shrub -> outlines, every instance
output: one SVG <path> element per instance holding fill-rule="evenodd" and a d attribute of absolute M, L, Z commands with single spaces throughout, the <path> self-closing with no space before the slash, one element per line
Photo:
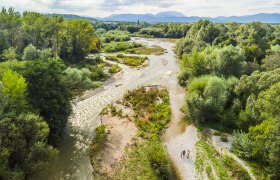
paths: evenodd
<path fill-rule="evenodd" d="M 252 156 L 253 148 L 253 144 L 251 140 L 249 140 L 248 135 L 241 131 L 234 131 L 233 136 L 232 148 L 231 149 L 234 153 L 241 157 L 248 159 L 250 159 Z"/>
<path fill-rule="evenodd" d="M 137 48 L 137 47 L 141 47 L 142 45 L 138 43 L 122 42 L 110 42 L 112 43 L 103 44 L 103 48 L 102 48 L 104 52 L 110 53 L 124 51 L 128 49 Z"/>
<path fill-rule="evenodd" d="M 121 71 L 122 70 L 119 66 L 118 64 L 114 64 L 116 65 L 112 65 L 109 69 L 109 73 L 116 73 Z"/>
<path fill-rule="evenodd" d="M 117 56 L 107 56 L 106 59 L 113 61 L 115 61 L 119 63 L 134 67 L 137 67 L 141 65 L 146 61 L 147 57 L 137 56 L 126 56 L 122 54 L 118 54 Z"/>
<path fill-rule="evenodd" d="M 106 125 L 103 124 L 99 126 L 95 129 L 95 134 L 93 142 L 96 143 L 101 144 L 105 141 L 106 135 L 105 131 L 106 129 Z"/>

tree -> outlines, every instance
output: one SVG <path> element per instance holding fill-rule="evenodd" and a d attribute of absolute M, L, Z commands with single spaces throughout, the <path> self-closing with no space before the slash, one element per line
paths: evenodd
<path fill-rule="evenodd" d="M 78 62 L 84 59 L 86 55 L 90 52 L 98 50 L 97 43 L 98 45 L 98 41 L 96 37 L 94 28 L 93 27 L 88 21 L 80 20 L 67 20 L 69 21 L 65 21 L 64 25 L 66 29 L 66 36 L 63 43 L 61 53 L 61 57 L 66 59 L 73 63 L 74 62 Z"/>
<path fill-rule="evenodd" d="M 263 62 L 262 66 L 262 70 L 263 69 L 267 71 L 271 71 L 275 69 L 280 68 L 280 52 L 278 53 L 277 53 L 269 55 L 264 59 L 263 58 L 262 64 Z"/>
<path fill-rule="evenodd" d="M 278 82 L 280 82 L 280 70 L 279 68 L 272 71 L 267 72 L 263 72 L 257 71 L 253 72 L 250 76 L 245 75 L 241 77 L 239 82 L 235 88 L 235 91 L 236 93 L 240 98 L 242 102 L 244 107 L 249 96 L 253 94 L 256 98 L 258 96 L 260 92 L 267 89 L 272 85 Z"/>
<path fill-rule="evenodd" d="M 237 47 L 233 47 L 232 45 L 225 47 L 218 51 L 217 60 L 218 74 L 227 77 L 231 76 L 240 77 L 244 72 L 245 66 L 246 64 L 245 59 L 245 55 L 241 48 Z"/>
<path fill-rule="evenodd" d="M 1 31 L 0 29 L 0 54 L 2 54 L 4 50 L 9 48 L 9 44 L 8 39 L 7 31 Z M 2 57 L 1 58 L 2 60 Z"/>
<path fill-rule="evenodd" d="M 0 152 L 0 179 L 26 179 L 30 175 L 35 172 L 44 168 L 49 165 L 55 156 L 58 152 L 50 146 L 46 145 L 45 141 L 48 135 L 49 131 L 48 125 L 37 115 L 30 113 L 26 114 L 21 114 L 18 116 L 8 117 L 0 120 L 0 143 L 1 147 Z"/>
<path fill-rule="evenodd" d="M 37 59 L 38 55 L 36 47 L 31 44 L 27 46 L 24 50 L 23 56 L 22 59 L 25 60 L 33 60 Z"/>
<path fill-rule="evenodd" d="M 196 23 L 194 23 L 187 34 L 187 37 L 193 38 L 197 41 L 203 41 L 210 44 L 214 41 L 214 39 L 218 37 L 220 33 L 220 31 L 219 27 L 215 24 L 207 20 L 201 20 Z"/>
<path fill-rule="evenodd" d="M 5 60 L 16 60 L 17 55 L 15 49 L 11 47 L 12 48 L 7 49 L 3 51 L 3 56 Z"/>
<path fill-rule="evenodd" d="M 41 60 L 45 60 L 46 61 L 54 57 L 53 52 L 53 50 L 49 48 L 47 49 L 43 49 L 45 50 L 40 51 L 39 55 L 39 59 Z"/>
<path fill-rule="evenodd" d="M 13 100 L 18 106 L 19 110 L 24 109 L 27 105 L 27 99 L 26 95 L 27 85 L 26 80 L 19 74 L 18 73 L 11 70 L 6 70 L 3 75 L 2 79 L 3 89 L 3 94 L 7 96 Z"/>
<path fill-rule="evenodd" d="M 188 87 L 188 90 L 186 96 L 186 112 L 187 118 L 196 124 L 203 123 L 218 123 L 221 118 L 223 112 L 224 112 L 228 96 L 227 86 L 226 80 L 215 76 L 201 76 L 203 77 L 196 78 L 191 81 Z"/>
<path fill-rule="evenodd" d="M 271 177 L 276 179 L 280 177 L 279 165 L 280 154 L 279 156 L 280 148 L 280 135 L 279 131 L 280 123 L 279 115 L 280 111 L 279 109 L 280 103 L 280 82 L 274 84 L 269 88 L 265 90 L 261 91 L 256 101 L 253 105 L 255 109 L 260 115 L 258 118 L 258 124 L 250 127 L 248 133 L 243 135 L 248 140 L 244 141 L 244 139 L 238 138 L 239 134 L 235 134 L 235 136 L 233 144 L 233 148 L 237 151 L 239 155 L 249 159 L 256 159 L 262 164 L 266 166 L 269 165 L 269 172 Z M 251 148 L 243 148 L 248 146 Z"/>
<path fill-rule="evenodd" d="M 54 145 L 58 145 L 59 140 L 62 134 L 69 115 L 71 111 L 70 98 L 70 93 L 65 82 L 63 80 L 63 73 L 62 73 L 65 68 L 63 63 L 58 59 L 51 59 L 46 61 L 32 61 L 27 63 L 26 68 L 24 75 L 28 82 L 27 90 L 28 94 L 28 99 L 30 103 L 34 108 L 38 110 L 41 116 L 44 117 L 50 128 L 50 133 L 48 139 L 50 144 Z"/>
<path fill-rule="evenodd" d="M 21 19 L 20 21 L 21 16 L 20 13 L 12 8 L 7 9 L 3 8 L 0 14 L 0 31 L 4 30 L 5 32 L 6 30 L 8 44 L 12 47 L 16 49 L 17 49 L 20 43 L 20 33 Z"/>

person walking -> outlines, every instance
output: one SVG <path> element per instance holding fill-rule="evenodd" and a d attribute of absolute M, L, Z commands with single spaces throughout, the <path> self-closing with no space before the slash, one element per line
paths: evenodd
<path fill-rule="evenodd" d="M 190 154 L 190 150 L 188 150 L 187 153 L 187 158 L 189 159 Z"/>
<path fill-rule="evenodd" d="M 185 157 L 186 151 L 184 149 L 181 153 L 181 157 Z"/>

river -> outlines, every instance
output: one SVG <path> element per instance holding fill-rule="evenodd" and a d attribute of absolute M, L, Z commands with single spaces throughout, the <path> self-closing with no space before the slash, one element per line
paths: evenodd
<path fill-rule="evenodd" d="M 92 174 L 93 170 L 90 163 L 89 154 L 89 146 L 94 135 L 94 131 L 97 126 L 100 125 L 100 120 L 98 119 L 98 115 L 106 105 L 121 98 L 128 91 L 144 85 L 162 85 L 167 86 L 170 94 L 172 114 L 172 121 L 170 127 L 166 133 L 165 139 L 171 138 L 174 134 L 179 133 L 177 128 L 178 124 L 181 119 L 181 114 L 179 109 L 183 102 L 184 91 L 177 83 L 177 73 L 179 69 L 173 50 L 175 42 L 163 39 L 154 39 L 132 38 L 132 41 L 149 46 L 156 45 L 166 49 L 166 53 L 160 56 L 152 55 L 148 55 L 150 65 L 141 69 L 130 68 L 124 65 L 120 65 L 124 72 L 121 78 L 119 78 L 114 82 L 104 86 L 104 88 L 96 93 L 89 95 L 84 99 L 72 103 L 73 111 L 69 118 L 62 142 L 59 148 L 60 152 L 58 159 L 49 170 L 42 174 L 43 178 L 39 179 L 53 180 L 68 179 L 89 180 L 93 179 Z M 115 84 L 123 84 L 120 86 L 116 87 Z"/>

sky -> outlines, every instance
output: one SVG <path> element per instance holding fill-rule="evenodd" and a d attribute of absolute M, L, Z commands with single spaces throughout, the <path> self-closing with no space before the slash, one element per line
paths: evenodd
<path fill-rule="evenodd" d="M 245 15 L 249 15 L 259 13 L 280 13 L 280 0 L 0 0 L 0 7 L 3 6 L 7 8 L 12 7 L 21 12 L 26 11 L 34 11 L 44 13 L 57 13 L 74 14 L 93 17 L 105 17 L 114 14 L 131 13 L 135 14 L 152 13 L 154 14 L 159 12 L 168 11 L 175 11 L 180 12 L 188 16 L 204 16 L 209 17 L 226 16 L 230 16 L 234 15 L 238 16 Z"/>

